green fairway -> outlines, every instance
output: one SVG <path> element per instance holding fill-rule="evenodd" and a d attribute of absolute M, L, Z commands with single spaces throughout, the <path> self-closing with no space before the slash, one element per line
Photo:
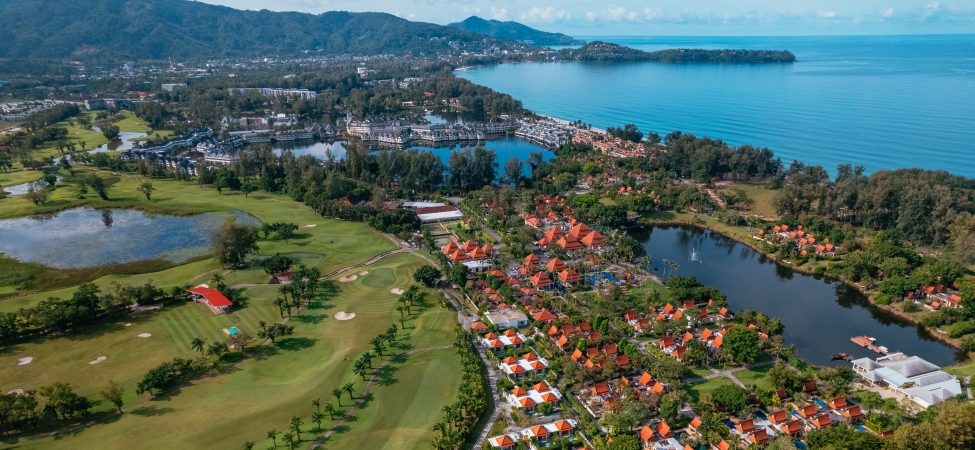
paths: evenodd
<path fill-rule="evenodd" d="M 222 329 L 232 325 L 254 334 L 257 320 L 281 320 L 271 302 L 278 294 L 275 286 L 247 288 L 247 305 L 231 315 L 214 315 L 201 304 L 189 303 L 129 317 L 73 335 L 7 347 L 0 354 L 0 390 L 29 389 L 56 381 L 69 381 L 80 394 L 95 397 L 110 377 L 126 386 L 127 413 L 121 416 L 96 414 L 96 424 L 67 434 L 19 442 L 16 448 L 59 449 L 145 448 L 239 448 L 244 441 L 256 441 L 262 450 L 271 444 L 264 436 L 268 429 L 286 430 L 291 416 L 303 417 L 302 449 L 319 434 L 308 418 L 314 409 L 310 402 L 315 396 L 334 403 L 329 391 L 348 382 L 355 382 L 357 396 L 366 384 L 351 372 L 352 361 L 372 346 L 367 342 L 400 319 L 391 287 L 406 288 L 412 283 L 412 274 L 424 261 L 410 254 L 394 254 L 372 265 L 352 271 L 388 272 L 394 282 L 381 288 L 366 285 L 366 277 L 350 282 L 326 282 L 313 306 L 290 319 L 296 334 L 283 339 L 225 373 L 201 379 L 175 392 L 147 400 L 135 397 L 134 384 L 148 368 L 175 356 L 192 357 L 187 340 L 197 337 L 221 340 Z M 459 360 L 452 349 L 421 351 L 385 368 L 356 416 L 325 442 L 324 448 L 427 448 L 440 409 L 455 398 L 461 372 Z M 440 307 L 436 292 L 424 289 L 424 303 L 413 306 L 394 353 L 451 345 L 457 313 Z M 356 314 L 352 320 L 338 321 L 332 316 L 340 311 Z M 37 360 L 23 367 L 15 364 L 22 356 L 34 356 Z M 86 363 L 100 355 L 109 359 L 95 366 Z M 97 413 L 111 408 L 102 401 L 92 410 Z M 374 368 L 391 357 L 387 356 L 373 360 Z M 349 397 L 343 394 L 342 409 L 348 409 Z M 151 333 L 150 338 L 137 338 L 138 333 Z M 327 420 L 322 425 L 327 430 L 334 421 Z"/>
<path fill-rule="evenodd" d="M 362 282 L 365 286 L 380 288 L 391 286 L 395 283 L 396 279 L 391 269 L 379 269 L 372 272 L 365 276 Z"/>

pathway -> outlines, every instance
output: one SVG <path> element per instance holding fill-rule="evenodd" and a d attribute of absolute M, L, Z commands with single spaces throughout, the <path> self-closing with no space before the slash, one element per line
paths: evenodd
<path fill-rule="evenodd" d="M 971 385 L 972 376 L 968 376 L 964 378 L 964 379 L 966 386 L 967 397 L 969 401 L 973 401 L 973 395 Z"/>
<path fill-rule="evenodd" d="M 742 365 L 744 366 L 723 370 L 718 370 L 708 365 L 706 367 L 713 372 L 713 373 L 704 377 L 685 379 L 683 384 L 692 384 L 701 382 L 719 377 L 725 377 L 730 379 L 741 387 L 745 388 L 745 385 L 733 375 L 736 372 L 757 367 L 760 367 L 775 364 L 775 360 L 771 360 L 762 362 Z"/>
<path fill-rule="evenodd" d="M 372 375 L 353 406 L 343 415 L 341 420 L 333 425 L 328 431 L 312 443 L 308 448 L 310 450 L 316 449 L 341 426 L 350 419 L 365 400 L 380 370 L 395 360 L 418 352 L 431 350 L 448 349 L 453 348 L 453 344 L 444 346 L 423 348 L 412 350 L 396 355 L 375 368 Z"/>
<path fill-rule="evenodd" d="M 364 262 L 341 268 L 324 275 L 319 280 L 324 280 L 333 277 L 341 273 L 352 269 L 370 265 L 392 254 L 405 252 L 410 250 L 402 248 L 396 250 L 386 251 L 378 254 L 372 258 Z"/>
<path fill-rule="evenodd" d="M 480 357 L 487 368 L 493 403 L 493 410 L 489 420 L 485 423 L 484 427 L 481 431 L 472 450 L 481 450 L 483 441 L 485 442 L 496 421 L 497 421 L 503 409 L 503 401 L 499 396 L 497 385 L 498 380 L 500 375 L 493 367 L 489 360 L 484 353 L 484 349 L 480 346 L 475 344 L 477 350 Z"/>

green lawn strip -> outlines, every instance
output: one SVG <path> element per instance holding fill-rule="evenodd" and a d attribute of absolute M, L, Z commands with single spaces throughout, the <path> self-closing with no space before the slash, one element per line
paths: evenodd
<path fill-rule="evenodd" d="M 712 371 L 706 368 L 700 368 L 692 366 L 688 370 L 694 375 L 690 378 L 702 378 L 706 376 L 712 375 L 713 373 Z"/>
<path fill-rule="evenodd" d="M 969 357 L 970 362 L 946 367 L 943 370 L 951 374 L 962 377 L 967 376 L 975 376 L 975 357 L 975 353 L 969 353 L 970 359 Z"/>
<path fill-rule="evenodd" d="M 710 393 L 722 386 L 732 385 L 736 384 L 732 380 L 726 377 L 716 377 L 703 382 L 689 385 L 686 388 L 688 396 L 688 401 L 692 404 L 696 404 L 701 394 L 706 392 Z"/>

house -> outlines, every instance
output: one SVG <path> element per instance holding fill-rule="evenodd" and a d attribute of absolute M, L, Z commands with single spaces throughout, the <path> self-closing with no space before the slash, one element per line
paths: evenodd
<path fill-rule="evenodd" d="M 528 317 L 521 311 L 514 309 L 499 309 L 486 312 L 485 315 L 486 319 L 500 328 L 522 328 L 528 326 Z"/>
<path fill-rule="evenodd" d="M 436 206 L 432 207 L 415 208 L 415 213 L 420 221 L 423 223 L 435 223 L 439 222 L 459 220 L 463 218 L 463 213 L 454 206 Z"/>
<path fill-rule="evenodd" d="M 831 419 L 830 415 L 827 413 L 822 413 L 824 414 L 819 414 L 810 419 L 810 423 L 811 423 L 817 428 L 823 428 L 834 424 Z"/>
<path fill-rule="evenodd" d="M 534 228 L 541 228 L 542 224 L 541 220 L 535 216 L 531 214 L 527 214 L 524 219 L 525 225 L 530 226 Z"/>
<path fill-rule="evenodd" d="M 536 406 L 543 403 L 550 403 L 557 404 L 562 398 L 562 394 L 555 388 L 544 381 L 534 385 L 530 390 L 526 390 L 522 387 L 518 386 L 511 390 L 507 397 L 507 402 L 516 408 L 523 409 L 527 413 L 533 412 Z"/>
<path fill-rule="evenodd" d="M 604 238 L 598 231 L 593 231 L 580 240 L 584 245 L 588 247 L 593 248 L 601 247 L 605 245 Z"/>
<path fill-rule="evenodd" d="M 477 332 L 482 332 L 487 330 L 488 326 L 484 323 L 480 321 L 475 321 L 471 326 L 471 330 Z"/>
<path fill-rule="evenodd" d="M 544 266 L 550 271 L 555 272 L 560 272 L 566 270 L 566 265 L 558 258 L 554 258 Z"/>
<path fill-rule="evenodd" d="M 546 247 L 562 238 L 564 234 L 563 230 L 559 227 L 556 226 L 551 228 L 544 234 L 543 238 L 538 241 L 538 245 L 542 247 Z"/>
<path fill-rule="evenodd" d="M 365 204 L 366 200 L 364 198 L 354 195 L 348 195 L 340 200 L 340 204 L 344 206 L 359 206 Z"/>
<path fill-rule="evenodd" d="M 783 433 L 787 434 L 794 437 L 798 437 L 802 432 L 804 428 L 800 420 L 794 419 L 783 424 L 779 427 Z"/>
<path fill-rule="evenodd" d="M 563 285 L 571 286 L 577 284 L 581 279 L 577 272 L 571 269 L 565 269 L 559 273 L 559 279 Z"/>
<path fill-rule="evenodd" d="M 511 329 L 508 329 L 500 336 L 493 333 L 489 333 L 482 337 L 481 342 L 487 348 L 491 348 L 494 352 L 499 352 L 509 347 L 516 349 L 521 349 L 524 345 L 527 339 L 524 335 L 518 333 Z"/>
<path fill-rule="evenodd" d="M 548 361 L 544 358 L 538 356 L 533 353 L 527 353 L 520 359 L 516 360 L 512 357 L 505 358 L 499 365 L 502 370 L 510 379 L 519 380 L 528 374 L 532 374 L 540 376 L 545 375 L 548 365 Z"/>
<path fill-rule="evenodd" d="M 551 290 L 554 284 L 552 280 L 543 272 L 537 272 L 531 279 L 531 283 L 535 286 L 536 290 Z"/>
<path fill-rule="evenodd" d="M 232 302 L 218 290 L 209 288 L 204 285 L 201 285 L 188 290 L 191 294 L 194 301 L 201 301 L 207 304 L 214 313 L 216 314 L 229 312 L 232 305 Z"/>
<path fill-rule="evenodd" d="M 852 361 L 854 371 L 861 375 L 864 380 L 879 387 L 886 387 L 898 396 L 909 399 L 920 406 L 926 408 L 941 402 L 962 392 L 960 383 L 956 377 L 940 370 L 940 367 L 916 356 L 909 357 L 902 353 L 894 353 L 874 360 L 863 358 Z"/>
<path fill-rule="evenodd" d="M 565 236 L 555 242 L 565 251 L 571 251 L 578 250 L 582 248 L 582 244 L 576 239 L 569 236 Z"/>
<path fill-rule="evenodd" d="M 513 450 L 520 436 L 515 434 L 506 434 L 498 436 L 489 438 L 488 441 L 492 448 L 496 448 L 502 450 Z"/>
<path fill-rule="evenodd" d="M 547 323 L 551 323 L 554 320 L 558 318 L 546 309 L 542 309 L 532 314 L 532 315 L 535 320 Z"/>

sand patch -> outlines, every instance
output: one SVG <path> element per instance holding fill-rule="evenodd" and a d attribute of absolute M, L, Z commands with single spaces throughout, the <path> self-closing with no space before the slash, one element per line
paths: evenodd
<path fill-rule="evenodd" d="M 342 282 L 349 282 L 353 281 L 357 279 L 357 275 L 352 275 L 348 276 L 339 278 L 339 281 Z"/>
<path fill-rule="evenodd" d="M 7 394 L 9 395 L 14 394 L 18 395 L 22 395 L 24 394 L 24 390 L 22 389 L 15 389 L 13 390 L 8 392 Z"/>
<path fill-rule="evenodd" d="M 343 320 L 341 321 L 349 320 L 355 317 L 354 313 L 341 312 L 341 311 L 334 314 L 334 318 L 338 320 Z"/>
<path fill-rule="evenodd" d="M 25 365 L 29 364 L 33 361 L 34 357 L 24 357 L 18 359 L 18 365 Z"/>
<path fill-rule="evenodd" d="M 146 338 L 151 337 L 151 334 L 149 333 L 142 333 L 137 336 L 141 338 Z"/>
<path fill-rule="evenodd" d="M 305 228 L 312 228 L 317 226 L 317 224 L 308 224 L 303 227 Z"/>
<path fill-rule="evenodd" d="M 366 271 L 361 271 L 357 274 L 360 276 L 363 276 L 368 274 L 370 272 Z"/>
<path fill-rule="evenodd" d="M 405 290 L 398 288 L 392 288 L 390 292 L 397 295 L 401 295 L 405 293 Z"/>
<path fill-rule="evenodd" d="M 108 358 L 105 356 L 100 356 L 95 359 L 88 362 L 90 363 L 88 364 L 93 365 L 98 364 L 106 360 Z"/>
<path fill-rule="evenodd" d="M 132 325 L 131 323 L 126 323 L 125 326 L 128 327 Z"/>

